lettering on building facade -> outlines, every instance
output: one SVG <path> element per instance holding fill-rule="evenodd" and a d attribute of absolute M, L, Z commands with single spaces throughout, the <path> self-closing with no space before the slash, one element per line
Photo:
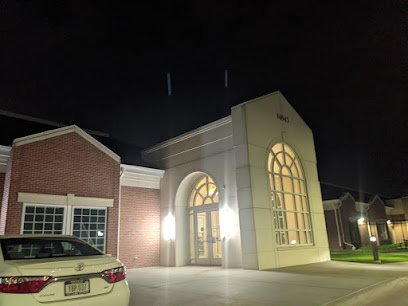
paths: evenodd
<path fill-rule="evenodd" d="M 282 121 L 287 122 L 285 123 L 289 123 L 289 118 L 287 115 L 286 117 L 278 113 L 277 114 L 277 118 L 281 120 Z"/>

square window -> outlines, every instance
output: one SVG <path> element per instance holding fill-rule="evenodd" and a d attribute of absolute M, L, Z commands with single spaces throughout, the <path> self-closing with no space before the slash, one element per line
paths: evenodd
<path fill-rule="evenodd" d="M 25 221 L 33 221 L 34 219 L 34 215 L 25 215 Z"/>
<path fill-rule="evenodd" d="M 97 217 L 91 217 L 90 220 L 90 222 L 95 222 L 96 224 L 97 220 Z"/>
<path fill-rule="evenodd" d="M 38 222 L 42 222 L 44 219 L 44 215 L 36 215 L 35 217 L 35 221 Z"/>
<path fill-rule="evenodd" d="M 91 210 L 91 215 L 97 215 L 98 214 L 98 210 L 94 209 Z"/>
<path fill-rule="evenodd" d="M 33 228 L 33 223 L 25 223 L 24 226 L 24 230 L 32 230 Z"/>
<path fill-rule="evenodd" d="M 45 211 L 46 211 L 46 214 L 54 214 L 54 208 L 50 207 L 47 207 Z"/>
<path fill-rule="evenodd" d="M 54 229 L 57 230 L 62 230 L 62 223 L 55 223 L 54 225 Z"/>
<path fill-rule="evenodd" d="M 45 223 L 44 230 L 52 230 L 53 224 L 51 223 Z"/>
<path fill-rule="evenodd" d="M 105 210 L 99 210 L 98 213 L 99 216 L 105 216 Z"/>
<path fill-rule="evenodd" d="M 26 206 L 26 213 L 34 213 L 34 207 L 32 206 Z"/>
<path fill-rule="evenodd" d="M 82 216 L 82 222 L 89 222 L 89 217 L 87 216 Z"/>
<path fill-rule="evenodd" d="M 75 208 L 74 211 L 74 215 L 81 215 L 81 209 Z"/>
<path fill-rule="evenodd" d="M 63 222 L 63 216 L 55 216 L 54 221 L 57 222 Z"/>
<path fill-rule="evenodd" d="M 46 215 L 45 217 L 45 221 L 48 222 L 53 222 L 54 217 L 52 216 L 54 215 Z"/>
<path fill-rule="evenodd" d="M 64 212 L 64 208 L 56 208 L 55 210 L 55 214 L 63 214 Z"/>
<path fill-rule="evenodd" d="M 92 230 L 96 230 L 97 225 L 95 224 L 90 224 L 90 229 Z"/>
<path fill-rule="evenodd" d="M 88 209 L 83 209 L 82 215 L 85 215 L 86 216 L 90 214 L 90 210 Z"/>
<path fill-rule="evenodd" d="M 43 227 L 43 223 L 35 223 L 34 225 L 34 229 L 37 230 L 41 230 L 42 232 Z"/>
<path fill-rule="evenodd" d="M 43 214 L 45 209 L 43 208 L 45 207 L 35 207 L 35 210 L 36 214 Z"/>

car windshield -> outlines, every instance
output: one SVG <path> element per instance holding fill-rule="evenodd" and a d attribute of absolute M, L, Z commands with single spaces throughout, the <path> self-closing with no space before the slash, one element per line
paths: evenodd
<path fill-rule="evenodd" d="M 1 249 L 5 260 L 14 260 L 33 259 L 46 258 L 63 257 L 86 256 L 103 255 L 103 253 L 84 242 L 74 239 L 67 238 L 35 237 L 26 237 L 22 238 L 4 238 L 0 239 Z"/>

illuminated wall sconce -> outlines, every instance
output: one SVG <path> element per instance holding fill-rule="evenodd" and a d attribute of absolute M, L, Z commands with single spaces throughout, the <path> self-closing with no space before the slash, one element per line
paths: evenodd
<path fill-rule="evenodd" d="M 392 223 L 391 220 L 387 220 L 387 224 L 390 225 Z"/>
<path fill-rule="evenodd" d="M 366 220 L 364 219 L 366 218 L 362 217 L 358 219 L 358 223 L 361 224 Z"/>
<path fill-rule="evenodd" d="M 233 216 L 232 212 L 228 209 L 224 209 L 222 212 L 221 222 L 222 234 L 223 238 L 229 237 L 229 236 L 233 235 L 234 229 L 234 223 Z"/>
<path fill-rule="evenodd" d="M 173 216 L 170 213 L 164 218 L 163 223 L 163 236 L 165 240 L 170 241 L 175 239 L 175 217 Z"/>
<path fill-rule="evenodd" d="M 376 236 L 371 236 L 370 239 L 371 242 L 376 242 L 377 238 L 376 240 Z"/>
<path fill-rule="evenodd" d="M 292 240 L 291 243 L 292 245 L 296 244 L 296 240 Z"/>

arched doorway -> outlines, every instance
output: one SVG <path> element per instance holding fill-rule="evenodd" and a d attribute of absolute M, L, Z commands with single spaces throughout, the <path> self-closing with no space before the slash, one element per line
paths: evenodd
<path fill-rule="evenodd" d="M 190 263 L 201 265 L 221 265 L 222 251 L 219 216 L 219 196 L 217 188 L 213 180 L 208 175 L 202 175 L 195 183 L 193 187 L 188 201 L 189 217 L 190 245 Z"/>

